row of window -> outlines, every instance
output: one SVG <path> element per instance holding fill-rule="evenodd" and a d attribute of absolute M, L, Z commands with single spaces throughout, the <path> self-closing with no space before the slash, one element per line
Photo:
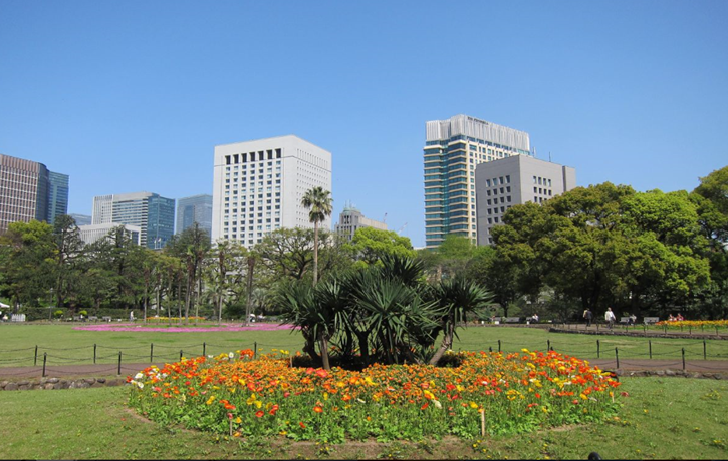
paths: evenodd
<path fill-rule="evenodd" d="M 488 187 L 501 185 L 505 184 L 509 184 L 511 182 L 510 175 L 504 175 L 506 176 L 502 176 L 490 179 L 486 179 L 486 186 Z"/>
<path fill-rule="evenodd" d="M 551 187 L 551 179 L 545 178 L 538 176 L 533 175 L 533 184 L 544 185 L 548 185 L 546 186 Z"/>
<path fill-rule="evenodd" d="M 251 162 L 259 161 L 267 159 L 271 161 L 274 157 L 280 160 L 282 152 L 280 148 L 275 149 L 270 149 L 263 151 L 236 154 L 226 155 L 225 160 L 227 165 Z"/>

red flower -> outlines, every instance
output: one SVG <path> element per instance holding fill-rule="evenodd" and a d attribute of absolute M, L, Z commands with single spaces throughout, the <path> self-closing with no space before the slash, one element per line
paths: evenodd
<path fill-rule="evenodd" d="M 264 412 L 260 410 L 255 413 L 256 418 L 257 417 L 260 418 L 264 416 Z"/>
<path fill-rule="evenodd" d="M 306 428 L 305 424 L 303 422 L 299 422 L 300 427 L 304 429 Z"/>
<path fill-rule="evenodd" d="M 275 415 L 279 408 L 279 405 L 275 404 L 271 409 L 268 414 Z"/>
<path fill-rule="evenodd" d="M 427 407 L 428 409 L 429 403 L 430 402 L 425 402 L 425 404 L 421 406 L 421 410 L 425 410 Z"/>

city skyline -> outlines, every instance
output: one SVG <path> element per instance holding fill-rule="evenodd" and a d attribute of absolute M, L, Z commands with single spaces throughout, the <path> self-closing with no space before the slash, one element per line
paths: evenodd
<path fill-rule="evenodd" d="M 68 213 L 91 214 L 93 196 L 151 189 L 168 198 L 212 193 L 214 147 L 220 144 L 294 134 L 333 153 L 332 188 L 334 217 L 351 201 L 367 216 L 399 229 L 408 222 L 403 234 L 417 247 L 425 247 L 425 216 L 422 155 L 426 122 L 464 114 L 528 133 L 537 158 L 576 168 L 578 187 L 609 181 L 643 190 L 693 190 L 701 177 L 728 164 L 722 133 L 728 122 L 728 58 L 727 3 L 722 1 L 574 2 L 442 2 L 344 4 L 218 2 L 211 6 L 192 2 L 128 2 L 122 5 L 82 1 L 70 3 L 0 2 L 0 102 L 0 153 L 38 162 L 69 175 Z"/>

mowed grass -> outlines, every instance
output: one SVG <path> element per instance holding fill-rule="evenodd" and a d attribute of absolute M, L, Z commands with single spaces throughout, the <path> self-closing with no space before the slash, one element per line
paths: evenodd
<path fill-rule="evenodd" d="M 268 439 L 235 439 L 158 425 L 137 416 L 126 405 L 130 389 L 125 387 L 47 391 L 0 392 L 0 459 L 377 459 L 585 459 L 590 452 L 596 451 L 605 459 L 728 459 L 728 382 L 679 378 L 624 378 L 620 391 L 628 392 L 619 418 L 606 423 L 544 430 L 523 436 L 474 440 L 445 439 L 408 442 L 379 443 L 375 441 L 328 445 L 324 443 L 295 443 L 283 437 Z"/>
<path fill-rule="evenodd" d="M 91 331 L 74 330 L 72 325 L 16 324 L 1 324 L 0 334 L 3 339 L 0 349 L 0 367 L 19 367 L 41 365 L 45 353 L 48 366 L 94 363 L 94 344 L 96 364 L 116 364 L 121 351 L 123 363 L 154 363 L 178 361 L 181 353 L 186 357 L 212 355 L 245 349 L 257 349 L 258 353 L 280 348 L 294 353 L 301 350 L 303 341 L 298 331 L 188 332 L 161 332 L 147 331 L 141 326 L 129 332 Z M 651 339 L 638 336 L 592 335 L 553 333 L 542 327 L 470 326 L 457 331 L 460 337 L 453 344 L 453 350 L 495 351 L 514 352 L 523 349 L 546 351 L 549 346 L 558 352 L 586 359 L 616 359 L 617 348 L 621 359 L 646 359 L 681 360 L 683 348 L 686 360 L 701 360 L 705 357 L 709 360 L 728 360 L 728 341 L 697 338 Z"/>

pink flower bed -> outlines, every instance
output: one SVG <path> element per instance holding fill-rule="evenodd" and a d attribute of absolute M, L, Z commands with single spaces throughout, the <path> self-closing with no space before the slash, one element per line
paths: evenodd
<path fill-rule="evenodd" d="M 113 332 L 173 332 L 185 333 L 194 332 L 218 332 L 229 331 L 233 332 L 254 331 L 267 331 L 288 330 L 292 328 L 290 325 L 265 324 L 252 324 L 248 326 L 225 324 L 220 326 L 208 327 L 184 327 L 180 326 L 164 327 L 154 327 L 135 324 L 99 324 L 97 325 L 79 326 L 72 328 L 75 330 Z"/>

